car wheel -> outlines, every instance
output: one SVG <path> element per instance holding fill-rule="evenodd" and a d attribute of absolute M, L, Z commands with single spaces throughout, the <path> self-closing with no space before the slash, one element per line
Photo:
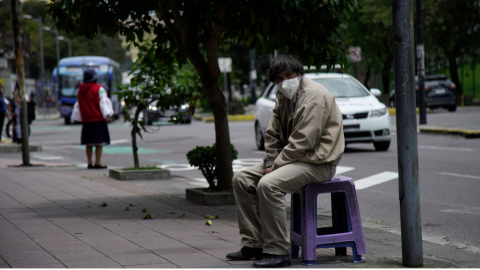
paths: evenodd
<path fill-rule="evenodd" d="M 373 143 L 376 150 L 377 151 L 386 151 L 388 150 L 390 145 L 390 141 L 382 141 L 380 142 L 375 142 Z"/>
<path fill-rule="evenodd" d="M 255 125 L 255 137 L 256 145 L 258 150 L 265 150 L 265 143 L 264 138 L 262 132 L 262 130 L 257 122 Z"/>
<path fill-rule="evenodd" d="M 455 112 L 457 108 L 457 107 L 456 103 L 455 105 L 451 105 L 447 107 L 448 111 L 451 112 Z"/>
<path fill-rule="evenodd" d="M 389 105 L 391 108 L 395 108 L 395 99 L 393 98 L 389 100 Z"/>
<path fill-rule="evenodd" d="M 67 125 L 71 124 L 71 118 L 69 117 L 65 117 L 64 120 L 64 124 Z"/>

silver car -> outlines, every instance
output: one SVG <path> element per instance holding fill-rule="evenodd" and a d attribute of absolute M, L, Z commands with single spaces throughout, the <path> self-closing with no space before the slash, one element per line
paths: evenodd
<path fill-rule="evenodd" d="M 335 99 L 343 115 L 344 133 L 346 144 L 357 143 L 373 143 L 374 147 L 377 151 L 385 151 L 389 149 L 391 138 L 391 124 L 389 115 L 386 106 L 375 97 L 381 95 L 380 90 L 376 89 L 369 90 L 353 77 L 347 74 L 331 73 L 306 73 L 305 76 L 321 84 L 331 92 Z M 271 82 L 256 103 L 255 108 L 255 136 L 257 148 L 264 151 L 264 135 L 269 123 L 276 100 L 277 86 Z"/>

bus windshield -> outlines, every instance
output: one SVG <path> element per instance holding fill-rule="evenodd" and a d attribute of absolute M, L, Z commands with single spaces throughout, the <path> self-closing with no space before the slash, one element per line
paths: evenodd
<path fill-rule="evenodd" d="M 83 78 L 83 72 L 86 67 L 76 67 L 68 66 L 70 67 L 61 66 L 58 73 L 59 81 L 59 95 L 67 97 L 76 97 L 79 87 L 82 82 Z M 102 85 L 106 87 L 108 82 L 108 76 L 107 72 L 109 67 L 106 65 L 104 66 L 90 66 L 87 68 L 94 68 L 98 76 L 97 83 Z"/>

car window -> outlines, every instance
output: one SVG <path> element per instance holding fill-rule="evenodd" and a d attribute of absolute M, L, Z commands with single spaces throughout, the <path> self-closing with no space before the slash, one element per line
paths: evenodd
<path fill-rule="evenodd" d="M 278 88 L 276 84 L 274 84 L 269 91 L 267 95 L 267 98 L 274 101 L 276 100 L 276 94 L 278 90 Z"/>
<path fill-rule="evenodd" d="M 336 98 L 344 98 L 359 97 L 368 96 L 369 92 L 364 89 L 356 82 L 349 78 L 327 78 L 323 79 L 315 79 L 313 80 L 321 84 Z"/>

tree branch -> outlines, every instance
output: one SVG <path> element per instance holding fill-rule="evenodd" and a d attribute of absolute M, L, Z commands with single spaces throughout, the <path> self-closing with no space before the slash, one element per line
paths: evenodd
<path fill-rule="evenodd" d="M 180 35 L 176 29 L 175 28 L 171 21 L 168 10 L 168 5 L 166 0 L 161 0 L 160 11 L 162 19 L 168 31 L 173 37 L 177 43 L 181 45 L 181 40 Z"/>
<path fill-rule="evenodd" d="M 207 50 L 207 62 L 210 72 L 213 77 L 220 77 L 220 71 L 218 65 L 218 47 L 219 41 L 221 37 L 221 32 L 222 26 L 216 24 L 212 29 L 209 36 Z M 220 3 L 215 13 L 218 18 L 223 22 L 226 10 L 226 3 Z"/>

